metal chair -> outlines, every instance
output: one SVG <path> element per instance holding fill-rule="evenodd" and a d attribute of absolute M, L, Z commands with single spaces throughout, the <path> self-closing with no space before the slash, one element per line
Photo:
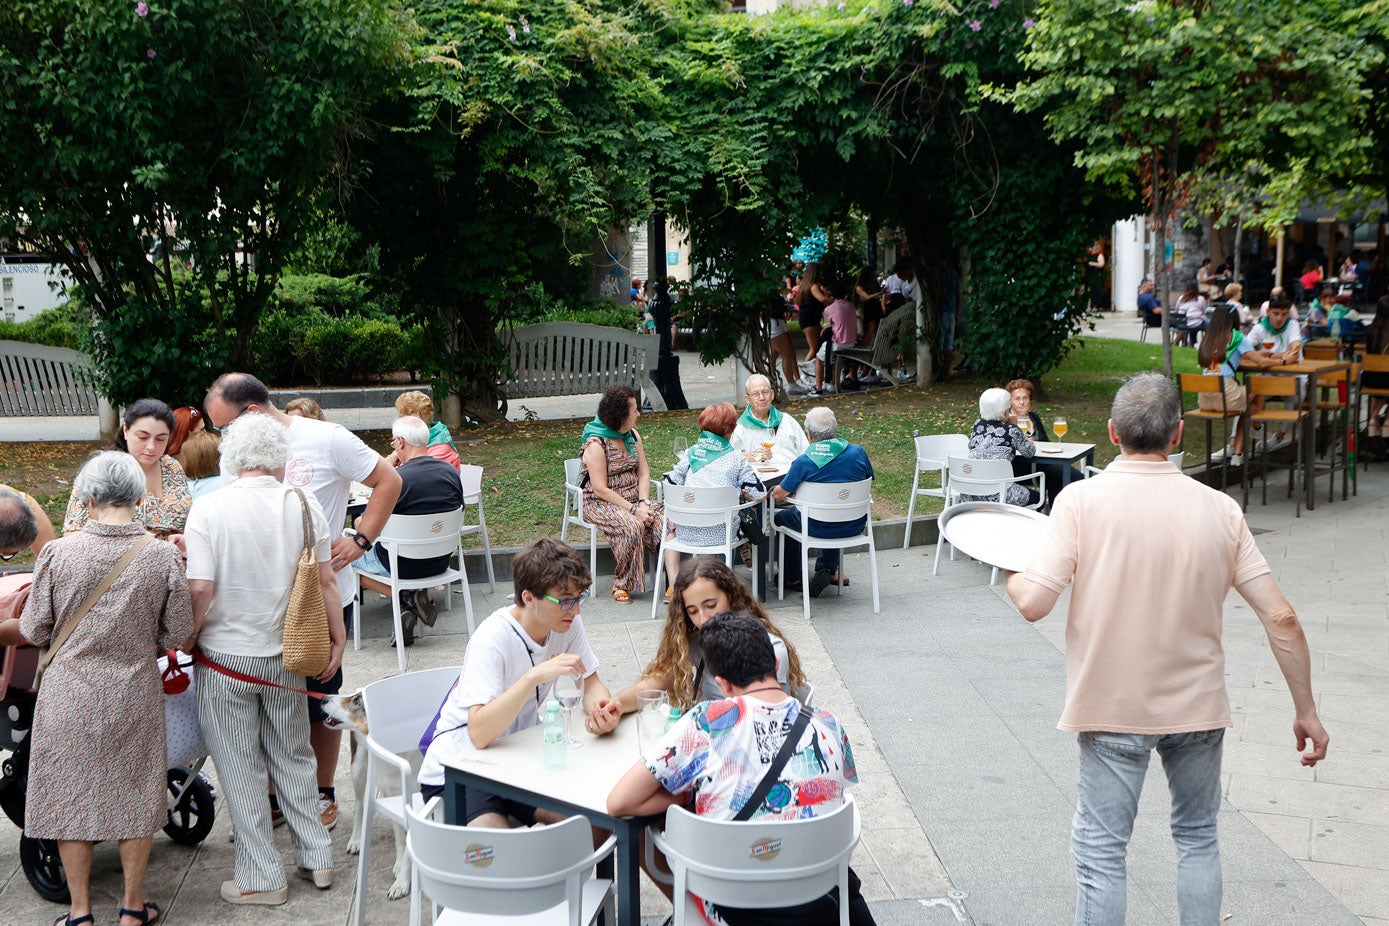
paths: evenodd
<path fill-rule="evenodd" d="M 605 924 L 616 923 L 612 880 L 590 877 L 595 865 L 612 854 L 617 841 L 611 836 L 594 851 L 591 823 L 579 815 L 543 827 L 508 830 L 453 826 L 436 820 L 443 801 L 436 797 L 421 810 L 409 808 L 408 848 L 422 891 L 433 901 L 435 926 L 499 926 L 503 924 L 577 926 L 595 922 L 601 912 Z"/>
<path fill-rule="evenodd" d="M 567 530 L 571 524 L 590 532 L 590 575 L 596 577 L 596 555 L 599 530 L 597 526 L 587 522 L 582 518 L 583 492 L 581 485 L 582 471 L 582 462 L 580 458 L 571 458 L 564 461 L 565 477 L 565 501 L 563 519 L 559 539 L 563 542 L 567 542 Z"/>
<path fill-rule="evenodd" d="M 1331 458 L 1323 468 L 1314 463 L 1311 471 L 1314 477 L 1319 474 L 1318 470 L 1329 474 L 1328 503 L 1334 500 L 1335 472 L 1341 472 L 1343 499 L 1347 498 L 1348 481 L 1354 495 L 1358 495 L 1358 477 L 1351 461 L 1351 444 L 1356 424 L 1349 409 L 1358 407 L 1358 396 L 1354 396 L 1352 391 L 1360 379 L 1360 363 L 1351 363 L 1351 369 L 1319 374 L 1317 379 L 1318 395 L 1308 397 L 1309 410 L 1317 414 L 1320 420 L 1320 427 L 1334 428 L 1333 436 L 1329 443 Z"/>
<path fill-rule="evenodd" d="M 810 619 L 810 588 L 809 549 L 845 549 L 867 545 L 869 554 L 874 613 L 880 613 L 878 577 L 871 507 L 872 478 L 850 483 L 824 483 L 802 482 L 788 499 L 801 511 L 801 528 L 797 529 L 778 524 L 778 598 L 784 599 L 784 574 L 785 540 L 789 537 L 800 542 L 802 559 L 802 588 L 805 618 Z M 864 533 L 842 538 L 826 538 L 811 534 L 810 521 L 841 523 L 852 521 L 865 518 Z M 841 557 L 838 588 L 842 595 L 844 569 Z"/>
<path fill-rule="evenodd" d="M 1211 442 L 1214 421 L 1222 422 L 1222 448 L 1229 442 L 1231 420 L 1238 422 L 1246 413 L 1228 409 L 1222 378 L 1215 374 L 1200 374 L 1180 373 L 1180 387 L 1183 394 L 1194 393 L 1198 395 L 1198 407 L 1183 411 L 1183 418 L 1193 417 L 1206 423 L 1206 470 L 1208 474 L 1212 465 Z M 1199 409 L 1199 394 L 1214 394 L 1220 397 L 1220 411 Z M 1222 492 L 1227 488 L 1230 462 L 1228 458 L 1222 460 Z M 1244 471 L 1241 467 L 1241 482 L 1245 481 Z"/>
<path fill-rule="evenodd" d="M 668 861 L 674 882 L 674 926 L 703 923 L 689 895 L 723 906 L 748 909 L 782 908 L 814 901 L 838 887 L 840 926 L 849 926 L 849 860 L 862 832 L 858 808 L 851 795 L 845 796 L 843 805 L 828 814 L 804 819 L 768 822 L 715 820 L 696 816 L 678 805 L 667 809 L 665 832 L 649 834 Z"/>
<path fill-rule="evenodd" d="M 466 536 L 476 534 L 480 535 L 482 541 L 490 592 L 496 592 L 495 574 L 486 522 L 482 490 L 483 467 L 460 463 L 458 468 L 465 502 L 465 521 L 460 530 L 460 536 Z M 466 524 L 466 507 L 469 505 L 475 506 L 478 516 L 478 524 Z M 466 570 L 460 560 L 460 568 L 466 575 Z"/>
<path fill-rule="evenodd" d="M 968 453 L 968 436 L 963 434 L 917 436 L 914 440 L 916 459 L 916 464 L 904 533 L 903 550 L 909 547 L 915 505 L 918 495 L 946 499 L 948 476 L 947 457 L 952 454 L 962 456 Z M 920 488 L 922 472 L 934 472 L 938 475 L 939 487 Z"/>
<path fill-rule="evenodd" d="M 1251 466 L 1258 463 L 1262 484 L 1262 504 L 1267 505 L 1268 472 L 1272 468 L 1284 468 L 1289 470 L 1288 497 L 1294 496 L 1296 476 L 1303 465 L 1307 451 L 1305 436 L 1305 419 L 1310 412 L 1297 401 L 1300 386 L 1296 378 L 1288 376 L 1262 375 L 1249 375 L 1245 383 L 1251 397 L 1278 398 L 1286 403 L 1286 408 L 1276 409 L 1265 406 L 1262 411 L 1249 415 L 1252 436 L 1252 425 L 1263 425 L 1266 438 L 1261 448 L 1258 442 L 1251 440 L 1247 449 Z M 1292 465 L 1271 463 L 1267 440 L 1271 427 L 1291 424 L 1294 433 L 1295 461 Z M 1243 480 L 1243 506 L 1248 507 L 1248 478 Z M 1295 516 L 1300 517 L 1302 494 L 1297 492 Z"/>
<path fill-rule="evenodd" d="M 656 619 L 662 599 L 660 592 L 665 550 L 697 554 L 720 554 L 732 569 L 735 564 L 734 551 L 738 544 L 739 511 L 743 508 L 763 504 L 761 499 L 745 503 L 740 502 L 738 486 L 698 487 L 670 485 L 664 495 L 661 541 L 657 554 L 652 597 L 652 618 Z M 704 545 L 682 540 L 672 534 L 671 528 L 688 527 L 722 527 L 723 539 L 716 544 Z M 753 596 L 758 595 L 758 569 L 752 571 Z"/>
<path fill-rule="evenodd" d="M 389 576 L 376 576 L 355 565 L 353 569 L 358 579 L 358 601 L 360 606 L 363 594 L 362 577 L 368 577 L 389 586 L 394 630 L 400 671 L 404 671 L 407 665 L 399 594 L 401 590 L 426 589 L 441 585 L 445 588 L 445 610 L 451 609 L 452 583 L 461 581 L 470 639 L 475 631 L 470 591 L 466 576 L 460 569 L 449 568 L 435 575 L 421 578 L 402 578 L 399 574 L 400 558 L 423 559 L 456 554 L 461 567 L 463 554 L 459 533 L 463 520 L 462 508 L 450 512 L 415 515 L 391 515 L 377 540 L 386 550 Z M 358 618 L 353 625 L 354 650 L 360 649 L 360 630 L 362 621 Z"/>
<path fill-rule="evenodd" d="M 946 500 L 947 508 L 959 501 L 961 495 L 980 500 L 993 500 L 1006 505 L 1008 488 L 1012 485 L 1033 482 L 1038 495 L 1038 501 L 1025 507 L 1040 510 L 1047 504 L 1044 474 L 1040 471 L 1020 476 L 1014 476 L 1011 460 L 981 460 L 950 454 L 947 459 L 949 474 L 949 488 Z M 933 575 L 937 575 L 942 542 L 938 540 L 933 567 Z M 997 579 L 997 567 L 991 573 L 990 585 Z"/>
<path fill-rule="evenodd" d="M 405 810 L 407 802 L 416 805 L 420 800 L 409 755 L 418 752 L 419 741 L 461 673 L 461 666 L 426 670 L 382 679 L 367 686 L 362 693 L 369 735 L 353 729 L 358 746 L 367 750 L 366 776 L 363 805 L 358 808 L 349 853 L 353 851 L 353 842 L 358 848 L 357 875 L 354 898 L 353 925 L 365 925 L 365 896 L 370 868 L 372 817 L 378 812 L 397 827 L 408 829 L 409 817 Z M 410 923 L 415 926 L 420 922 L 419 885 L 413 870 L 410 891 Z M 400 793 L 387 796 L 376 794 L 382 776 L 393 772 L 399 776 Z"/>

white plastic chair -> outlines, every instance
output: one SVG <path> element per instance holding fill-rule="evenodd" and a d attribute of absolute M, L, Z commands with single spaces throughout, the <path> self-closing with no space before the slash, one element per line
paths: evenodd
<path fill-rule="evenodd" d="M 414 869 L 419 877 L 421 890 L 434 904 L 434 925 L 499 926 L 505 924 L 582 926 L 594 922 L 601 911 L 606 925 L 616 923 L 612 880 L 591 878 L 592 867 L 613 852 L 617 841 L 611 835 L 597 850 L 593 849 L 591 823 L 580 815 L 543 827 L 508 830 L 453 826 L 435 820 L 443 802 L 436 797 L 420 812 L 411 807 L 407 841 Z"/>
<path fill-rule="evenodd" d="M 873 613 L 880 613 L 879 588 L 871 506 L 872 478 L 850 483 L 824 483 L 802 482 L 789 500 L 801 511 L 801 526 L 799 530 L 778 524 L 778 598 L 784 599 L 784 574 L 785 542 L 788 536 L 801 544 L 803 605 L 806 619 L 810 620 L 810 591 L 811 578 L 809 549 L 843 549 L 868 546 L 873 598 Z M 810 533 L 810 521 L 841 523 L 866 518 L 863 533 L 843 538 L 819 537 Z M 842 554 L 838 589 L 842 595 L 844 566 Z"/>
<path fill-rule="evenodd" d="M 464 536 L 479 534 L 482 541 L 489 584 L 489 591 L 495 593 L 496 589 L 495 576 L 485 516 L 482 492 L 483 467 L 461 463 L 458 468 L 463 492 L 465 507 L 465 520 L 459 535 Z M 466 508 L 469 504 L 475 506 L 478 516 L 478 524 L 466 524 Z M 460 571 L 466 572 L 460 559 Z"/>
<path fill-rule="evenodd" d="M 968 436 L 963 434 L 917 436 L 915 440 L 916 466 L 904 533 L 903 550 L 909 547 L 915 505 L 918 495 L 946 499 L 948 484 L 948 455 L 964 456 L 968 453 Z M 939 488 L 920 488 L 920 481 L 922 472 L 936 472 L 939 479 Z"/>
<path fill-rule="evenodd" d="M 470 639 L 475 631 L 470 591 L 466 576 L 460 569 L 449 568 L 433 576 L 414 579 L 401 578 L 398 574 L 399 558 L 422 559 L 456 554 L 462 566 L 462 548 L 459 533 L 463 519 L 462 508 L 450 512 L 415 515 L 391 515 L 377 540 L 387 551 L 389 576 L 377 576 L 357 566 L 352 567 L 358 578 L 358 601 L 360 606 L 363 592 L 362 581 L 364 576 L 389 585 L 399 669 L 404 672 L 407 665 L 399 594 L 401 590 L 429 589 L 441 585 L 445 588 L 445 610 L 451 609 L 452 583 L 461 582 Z M 361 618 L 353 622 L 354 649 L 360 649 Z"/>
<path fill-rule="evenodd" d="M 698 487 L 670 485 L 665 495 L 660 547 L 657 552 L 653 583 L 652 618 L 657 618 L 657 610 L 662 601 L 660 592 L 665 550 L 696 554 L 721 554 L 731 569 L 735 565 L 734 550 L 738 544 L 737 533 L 739 522 L 738 512 L 744 507 L 762 504 L 762 499 L 740 504 L 738 488 L 733 486 Z M 695 527 L 722 527 L 723 540 L 711 545 L 701 545 L 669 536 L 671 528 L 676 526 Z M 752 576 L 754 597 L 758 592 L 758 570 L 754 569 Z"/>
<path fill-rule="evenodd" d="M 1044 475 L 1041 471 L 1014 477 L 1011 460 L 981 460 L 950 454 L 947 461 L 949 474 L 946 508 L 958 502 L 960 497 L 966 495 L 979 499 L 1007 503 L 1007 491 L 1010 485 L 1033 482 L 1038 494 L 1038 502 L 1027 507 L 1039 510 L 1046 504 Z M 943 536 L 937 542 L 932 574 L 937 575 Z M 990 585 L 996 580 L 998 568 L 993 568 Z"/>
<path fill-rule="evenodd" d="M 674 879 L 674 926 L 703 922 L 689 897 L 693 895 L 713 903 L 736 908 L 761 909 L 785 907 L 810 902 L 839 887 L 840 926 L 849 926 L 848 877 L 850 855 L 860 838 L 861 824 L 858 809 L 850 794 L 845 796 L 844 804 L 829 814 L 807 819 L 768 822 L 715 820 L 696 816 L 678 805 L 668 808 L 664 833 L 651 833 L 652 840 L 665 855 Z"/>
<path fill-rule="evenodd" d="M 597 577 L 596 562 L 597 542 L 599 530 L 597 526 L 587 522 L 582 518 L 583 492 L 580 483 L 582 476 L 582 462 L 579 457 L 564 460 L 565 478 L 565 507 L 559 540 L 566 542 L 568 528 L 571 523 L 579 528 L 588 530 L 590 534 L 590 576 Z"/>
<path fill-rule="evenodd" d="M 1184 459 L 1184 452 L 1180 451 L 1176 453 L 1169 454 L 1167 458 L 1169 462 L 1173 463 L 1180 471 L 1183 467 Z M 1084 466 L 1084 478 L 1088 479 L 1097 474 L 1104 472 L 1104 468 L 1090 465 Z"/>
<path fill-rule="evenodd" d="M 368 751 L 363 806 L 358 808 L 354 828 L 359 851 L 354 899 L 354 926 L 365 926 L 365 896 L 370 868 L 371 826 L 373 814 L 380 813 L 395 825 L 407 829 L 410 821 L 405 811 L 407 795 L 412 805 L 418 806 L 420 801 L 411 764 L 406 757 L 417 752 L 421 737 L 461 673 L 461 666 L 438 668 L 381 679 L 362 689 L 363 704 L 370 736 L 354 729 L 357 744 Z M 400 777 L 400 793 L 388 796 L 378 796 L 377 790 L 383 775 L 394 773 Z M 410 923 L 415 926 L 420 922 L 419 887 L 417 878 L 412 871 L 410 902 Z"/>

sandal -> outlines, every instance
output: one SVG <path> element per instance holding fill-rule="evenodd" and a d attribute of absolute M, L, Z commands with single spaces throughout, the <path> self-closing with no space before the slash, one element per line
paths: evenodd
<path fill-rule="evenodd" d="M 161 911 L 157 903 L 147 901 L 142 904 L 142 909 L 138 911 L 123 908 L 119 910 L 118 920 L 129 917 L 138 921 L 145 926 L 158 921 Z"/>
<path fill-rule="evenodd" d="M 613 588 L 612 593 L 613 600 L 618 603 L 631 603 L 631 597 L 629 592 L 623 589 Z"/>
<path fill-rule="evenodd" d="M 93 914 L 88 914 L 72 920 L 70 914 L 65 914 L 54 920 L 54 926 L 81 926 L 85 923 L 93 923 L 94 919 Z"/>

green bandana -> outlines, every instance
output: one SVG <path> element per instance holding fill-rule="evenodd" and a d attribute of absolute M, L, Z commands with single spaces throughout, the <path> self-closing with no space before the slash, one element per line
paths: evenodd
<path fill-rule="evenodd" d="M 818 468 L 822 468 L 833 460 L 849 447 L 849 442 L 844 439 L 836 438 L 811 444 L 804 453 Z"/>
<path fill-rule="evenodd" d="M 687 457 L 691 474 L 697 472 L 704 467 L 732 451 L 733 447 L 727 439 L 707 431 L 701 431 L 700 437 L 695 445 L 689 449 Z"/>
<path fill-rule="evenodd" d="M 1237 347 L 1241 344 L 1244 339 L 1243 333 L 1238 330 L 1234 330 L 1229 344 L 1225 352 L 1225 362 L 1228 363 L 1234 354 Z"/>
<path fill-rule="evenodd" d="M 745 407 L 739 419 L 739 423 L 748 428 L 775 430 L 778 429 L 783 417 L 783 413 L 774 407 L 770 407 L 768 420 L 764 422 L 756 418 L 750 405 Z"/>
<path fill-rule="evenodd" d="M 596 418 L 585 425 L 583 430 L 581 445 L 586 443 L 590 438 L 595 436 L 607 439 L 618 439 L 624 442 L 629 453 L 635 454 L 635 447 L 636 439 L 635 430 L 624 433 L 618 432 L 608 427 L 600 419 Z"/>
<path fill-rule="evenodd" d="M 1289 313 L 1281 326 L 1273 327 L 1271 320 L 1271 315 L 1262 320 L 1262 324 L 1267 330 L 1276 335 L 1280 335 L 1286 330 L 1291 319 L 1291 313 Z"/>

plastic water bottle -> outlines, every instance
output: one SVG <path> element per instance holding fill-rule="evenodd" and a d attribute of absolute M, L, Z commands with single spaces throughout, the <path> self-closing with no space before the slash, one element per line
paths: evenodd
<path fill-rule="evenodd" d="M 543 734 L 543 764 L 546 771 L 557 771 L 564 769 L 566 748 L 564 738 L 564 725 L 558 702 L 552 699 L 546 701 Z"/>
<path fill-rule="evenodd" d="M 668 731 L 678 723 L 682 716 L 682 712 L 677 706 L 671 705 L 668 710 L 668 716 L 664 730 Z"/>

